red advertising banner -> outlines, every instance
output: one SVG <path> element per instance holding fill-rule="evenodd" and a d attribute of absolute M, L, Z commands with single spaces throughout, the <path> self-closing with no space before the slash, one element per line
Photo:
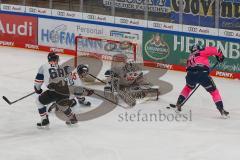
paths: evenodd
<path fill-rule="evenodd" d="M 1 12 L 0 17 L 0 45 L 8 46 L 21 47 L 26 47 L 26 45 L 37 45 L 38 24 L 37 19 L 36 17 L 22 16 L 18 15 L 2 14 Z"/>

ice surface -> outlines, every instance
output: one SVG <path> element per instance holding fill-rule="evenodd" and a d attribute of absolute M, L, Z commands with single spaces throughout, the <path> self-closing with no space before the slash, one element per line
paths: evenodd
<path fill-rule="evenodd" d="M 173 83 L 174 90 L 160 98 L 158 102 L 146 102 L 142 104 L 138 104 L 134 109 L 126 110 L 118 107 L 113 111 L 99 118 L 89 121 L 80 122 L 76 127 L 69 128 L 53 114 L 50 115 L 51 126 L 49 130 L 40 130 L 35 127 L 36 123 L 40 120 L 35 103 L 35 96 L 30 97 L 20 102 L 10 106 L 4 101 L 0 99 L 0 160 L 7 160 L 77 160 L 160 160 L 224 160 L 228 159 L 235 160 L 239 159 L 240 155 L 240 111 L 239 107 L 240 83 L 238 80 L 230 80 L 215 78 L 214 79 L 222 95 L 226 109 L 230 112 L 231 118 L 226 120 L 219 118 L 219 114 L 214 105 L 209 94 L 204 89 L 200 88 L 185 105 L 183 113 L 190 114 L 190 108 L 192 113 L 192 121 L 183 122 L 153 121 L 146 122 L 144 121 L 123 121 L 120 117 L 126 114 L 149 113 L 158 113 L 158 109 L 163 113 L 174 114 L 165 108 L 168 103 L 175 103 L 177 97 L 185 82 L 185 73 L 180 72 L 170 71 L 160 79 Z M 13 100 L 31 92 L 33 88 L 33 81 L 38 68 L 40 65 L 46 62 L 46 53 L 38 51 L 28 50 L 16 48 L 0 47 L 0 95 L 4 95 Z M 65 60 L 72 57 L 66 56 L 61 56 L 61 60 Z"/>

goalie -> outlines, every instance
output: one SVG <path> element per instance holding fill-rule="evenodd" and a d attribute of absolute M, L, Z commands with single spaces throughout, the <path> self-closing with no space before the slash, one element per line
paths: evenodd
<path fill-rule="evenodd" d="M 126 60 L 125 59 L 124 63 L 120 63 L 120 65 L 116 65 L 112 67 L 112 69 L 106 71 L 105 73 L 105 77 L 107 77 L 107 81 L 108 81 L 105 87 L 104 86 L 104 91 L 107 95 L 107 93 L 112 93 L 117 92 L 118 94 L 128 105 L 133 106 L 136 104 L 136 99 L 143 99 L 141 98 L 156 96 L 157 100 L 159 93 L 158 88 L 154 88 L 150 83 L 146 82 L 142 69 L 140 65 L 132 61 L 131 60 L 126 62 Z"/>

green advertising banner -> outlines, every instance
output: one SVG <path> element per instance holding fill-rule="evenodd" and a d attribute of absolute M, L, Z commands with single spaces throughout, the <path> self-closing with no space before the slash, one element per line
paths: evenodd
<path fill-rule="evenodd" d="M 222 50 L 226 58 L 224 62 L 218 65 L 217 70 L 219 70 L 227 72 L 231 72 L 240 73 L 240 43 L 207 39 L 179 35 L 167 34 L 144 31 L 143 36 L 143 57 L 144 61 L 149 61 L 159 63 L 163 63 L 176 65 L 185 66 L 186 65 L 186 61 L 189 55 L 189 50 L 190 46 L 196 43 L 199 43 L 204 46 L 215 46 Z M 210 59 L 211 63 L 215 63 L 216 59 L 214 57 Z"/>

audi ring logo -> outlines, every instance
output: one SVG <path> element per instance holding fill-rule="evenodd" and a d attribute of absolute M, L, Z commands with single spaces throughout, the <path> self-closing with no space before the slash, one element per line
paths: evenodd
<path fill-rule="evenodd" d="M 197 32 L 198 30 L 198 28 L 194 27 L 188 27 L 188 31 L 193 32 Z"/>

